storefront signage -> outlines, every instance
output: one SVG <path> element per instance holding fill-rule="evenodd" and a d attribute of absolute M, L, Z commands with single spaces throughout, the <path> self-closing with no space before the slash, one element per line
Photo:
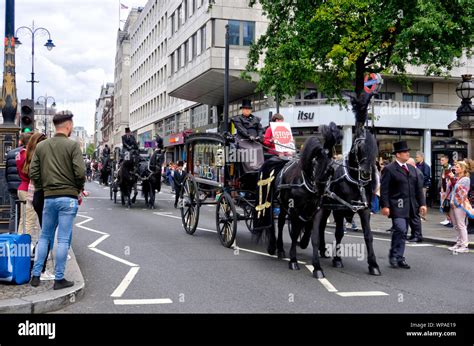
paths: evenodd
<path fill-rule="evenodd" d="M 432 137 L 452 137 L 451 132 L 448 130 L 433 130 L 431 131 Z"/>
<path fill-rule="evenodd" d="M 315 117 L 315 113 L 313 112 L 309 112 L 299 111 L 298 113 L 297 120 L 300 121 L 313 121 Z"/>
<path fill-rule="evenodd" d="M 400 135 L 400 129 L 396 129 L 382 128 L 378 128 L 377 130 L 376 128 L 376 133 L 382 135 Z"/>
<path fill-rule="evenodd" d="M 173 134 L 164 138 L 164 146 L 172 146 L 184 144 L 184 133 L 179 133 L 177 134 Z"/>
<path fill-rule="evenodd" d="M 423 134 L 424 130 L 418 129 L 401 129 L 401 133 L 402 135 L 413 136 L 423 136 Z"/>

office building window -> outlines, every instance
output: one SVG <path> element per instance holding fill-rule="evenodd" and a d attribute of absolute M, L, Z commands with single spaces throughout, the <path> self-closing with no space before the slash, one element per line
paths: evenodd
<path fill-rule="evenodd" d="M 173 35 L 175 31 L 176 27 L 176 16 L 174 12 L 171 17 L 171 35 Z"/>
<path fill-rule="evenodd" d="M 184 3 L 183 12 L 183 23 L 185 23 L 187 19 L 188 15 L 188 0 L 184 0 L 183 5 Z"/>
<path fill-rule="evenodd" d="M 181 47 L 179 47 L 176 52 L 177 56 L 177 66 L 176 71 L 178 71 L 181 67 Z"/>
<path fill-rule="evenodd" d="M 243 22 L 243 45 L 245 46 L 249 46 L 254 43 L 255 35 L 255 22 Z"/>
<path fill-rule="evenodd" d="M 183 10 L 181 5 L 180 5 L 177 10 L 178 22 L 178 24 L 177 29 L 178 29 L 182 26 L 183 22 Z"/>
<path fill-rule="evenodd" d="M 395 93 L 391 92 L 381 92 L 374 94 L 374 98 L 378 100 L 391 100 L 395 99 Z"/>
<path fill-rule="evenodd" d="M 189 60 L 189 42 L 187 39 L 184 44 L 184 65 L 186 66 Z"/>
<path fill-rule="evenodd" d="M 408 102 L 412 102 L 429 103 L 429 95 L 421 94 L 412 94 L 404 93 L 403 96 L 403 101 Z"/>
<path fill-rule="evenodd" d="M 192 128 L 196 128 L 204 126 L 208 124 L 208 106 L 206 105 L 203 105 L 196 107 L 191 110 L 191 126 Z"/>
<path fill-rule="evenodd" d="M 192 40 L 192 61 L 197 55 L 197 34 L 195 33 L 192 37 L 191 42 Z"/>
<path fill-rule="evenodd" d="M 236 21 L 233 20 L 229 21 L 229 41 L 230 45 L 239 45 L 240 41 L 240 21 Z"/>
<path fill-rule="evenodd" d="M 200 29 L 201 31 L 201 53 L 203 53 L 206 49 L 206 44 L 207 46 L 206 39 L 206 26 L 204 26 Z"/>
<path fill-rule="evenodd" d="M 255 22 L 241 21 L 229 20 L 229 37 L 230 45 L 250 46 L 254 42 L 255 38 Z"/>

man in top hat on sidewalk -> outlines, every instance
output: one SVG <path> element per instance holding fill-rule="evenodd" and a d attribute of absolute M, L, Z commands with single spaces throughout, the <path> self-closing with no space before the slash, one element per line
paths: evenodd
<path fill-rule="evenodd" d="M 417 173 L 416 168 L 406 163 L 410 157 L 409 149 L 405 141 L 401 141 L 393 144 L 394 148 L 395 161 L 385 167 L 382 172 L 380 205 L 382 209 L 382 215 L 386 216 L 392 219 L 392 238 L 389 259 L 390 265 L 395 268 L 411 269 L 404 258 L 405 244 L 409 221 L 412 218 L 416 217 L 418 210 L 421 215 L 426 215 L 427 210 L 425 197 L 423 193 L 423 181 L 420 181 L 420 177 Z"/>
<path fill-rule="evenodd" d="M 240 149 L 249 150 L 254 150 L 255 154 L 255 162 L 241 162 L 245 172 L 258 170 L 263 163 L 264 159 L 262 145 L 259 143 L 263 141 L 264 132 L 259 118 L 252 114 L 252 106 L 250 100 L 243 100 L 241 108 L 242 114 L 234 117 L 233 122 L 237 132 L 236 137 Z"/>

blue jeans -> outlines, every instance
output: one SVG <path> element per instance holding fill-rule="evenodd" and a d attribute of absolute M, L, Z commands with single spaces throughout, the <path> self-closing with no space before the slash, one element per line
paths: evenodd
<path fill-rule="evenodd" d="M 43 214 L 43 227 L 40 236 L 37 248 L 37 257 L 33 269 L 33 276 L 40 276 L 44 262 L 48 254 L 48 244 L 55 239 L 56 225 L 58 231 L 57 242 L 55 272 L 55 280 L 62 280 L 64 276 L 68 252 L 72 237 L 73 223 L 78 210 L 78 200 L 73 198 L 65 197 L 45 199 Z"/>

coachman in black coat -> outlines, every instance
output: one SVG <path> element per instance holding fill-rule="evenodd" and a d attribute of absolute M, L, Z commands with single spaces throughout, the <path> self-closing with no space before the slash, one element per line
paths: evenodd
<path fill-rule="evenodd" d="M 419 209 L 421 214 L 426 214 L 426 201 L 423 192 L 423 182 L 417 172 L 416 168 L 405 163 L 409 156 L 409 149 L 405 141 L 394 143 L 394 153 L 397 157 L 397 160 L 386 166 L 382 171 L 381 188 L 380 205 L 382 209 L 382 214 L 392 218 L 392 239 L 389 260 L 392 267 L 399 267 L 409 269 L 410 267 L 406 262 L 404 257 L 405 243 L 409 220 L 414 217 Z"/>

